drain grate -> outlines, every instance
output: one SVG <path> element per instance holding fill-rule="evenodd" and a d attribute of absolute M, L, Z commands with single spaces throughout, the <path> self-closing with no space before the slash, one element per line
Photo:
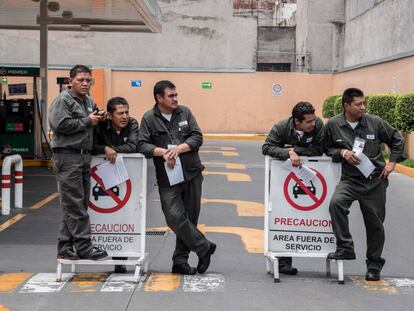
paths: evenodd
<path fill-rule="evenodd" d="M 146 235 L 149 236 L 164 236 L 166 235 L 167 231 L 146 231 Z"/>

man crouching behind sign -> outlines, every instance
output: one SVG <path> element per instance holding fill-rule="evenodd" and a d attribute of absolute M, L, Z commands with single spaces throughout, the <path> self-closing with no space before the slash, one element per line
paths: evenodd
<path fill-rule="evenodd" d="M 137 153 L 138 137 L 138 122 L 133 118 L 129 116 L 129 104 L 123 97 L 113 97 L 107 103 L 107 118 L 106 122 L 102 122 L 94 129 L 94 145 L 92 153 L 95 154 L 105 154 L 107 158 L 111 163 L 115 162 L 118 153 Z M 125 265 L 116 265 L 114 272 L 117 273 L 126 273 L 127 271 Z M 125 260 L 125 257 L 114 257 L 113 259 Z"/>
<path fill-rule="evenodd" d="M 279 122 L 274 125 L 262 147 L 263 155 L 267 155 L 280 160 L 284 160 L 291 159 L 293 166 L 302 166 L 300 156 L 321 156 L 323 153 L 323 123 L 321 119 L 315 116 L 315 109 L 309 102 L 300 102 L 293 107 L 292 116 Z M 279 272 L 284 274 L 293 275 L 297 274 L 297 269 L 292 266 L 292 257 L 281 257 L 279 260 Z"/>

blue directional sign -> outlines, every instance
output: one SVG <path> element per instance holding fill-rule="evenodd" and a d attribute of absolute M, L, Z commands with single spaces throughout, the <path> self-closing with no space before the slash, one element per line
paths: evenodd
<path fill-rule="evenodd" d="M 141 87 L 142 85 L 141 80 L 131 80 L 131 87 Z"/>

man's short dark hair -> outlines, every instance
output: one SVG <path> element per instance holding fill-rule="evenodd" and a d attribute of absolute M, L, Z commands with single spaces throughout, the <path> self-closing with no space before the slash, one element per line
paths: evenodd
<path fill-rule="evenodd" d="M 107 103 L 107 112 L 112 113 L 116 110 L 116 106 L 119 105 L 125 105 L 129 106 L 129 105 L 126 99 L 122 97 L 112 97 L 114 98 L 110 98 Z"/>
<path fill-rule="evenodd" d="M 176 89 L 176 87 L 171 81 L 165 80 L 161 80 L 163 81 L 158 81 L 154 86 L 153 92 L 155 101 L 157 102 L 157 100 L 156 95 L 160 95 L 163 97 L 165 93 L 165 89 L 169 88 L 172 89 Z"/>
<path fill-rule="evenodd" d="M 344 109 L 344 103 L 351 103 L 354 99 L 356 97 L 363 97 L 364 95 L 363 91 L 357 88 L 348 88 L 343 92 L 342 99 L 342 105 Z"/>
<path fill-rule="evenodd" d="M 76 64 L 70 71 L 70 77 L 71 79 L 75 78 L 77 74 L 83 72 L 87 73 L 92 74 L 92 70 L 88 67 L 84 65 Z"/>
<path fill-rule="evenodd" d="M 305 119 L 305 115 L 313 114 L 315 113 L 315 109 L 311 103 L 301 101 L 295 105 L 292 111 L 292 115 L 293 119 L 297 119 L 301 122 Z"/>

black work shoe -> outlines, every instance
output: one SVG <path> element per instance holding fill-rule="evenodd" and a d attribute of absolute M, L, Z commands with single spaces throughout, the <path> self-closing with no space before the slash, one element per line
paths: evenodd
<path fill-rule="evenodd" d="M 284 266 L 279 266 L 279 273 L 289 275 L 296 275 L 298 272 L 298 270 L 290 265 L 282 265 Z"/>
<path fill-rule="evenodd" d="M 366 272 L 365 279 L 367 281 L 379 281 L 380 279 L 380 272 L 376 270 L 370 269 Z"/>
<path fill-rule="evenodd" d="M 67 250 L 62 251 L 57 254 L 57 258 L 60 259 L 77 260 L 81 259 L 80 258 L 76 252 L 70 249 L 65 249 Z"/>
<path fill-rule="evenodd" d="M 127 270 L 126 265 L 115 265 L 114 269 L 114 273 L 127 273 Z"/>
<path fill-rule="evenodd" d="M 185 275 L 195 275 L 197 271 L 196 268 L 192 267 L 187 263 L 183 263 L 181 264 L 173 265 L 172 269 L 172 273 L 175 273 Z"/>
<path fill-rule="evenodd" d="M 91 248 L 83 254 L 81 255 L 80 256 L 81 259 L 85 259 L 96 260 L 104 258 L 108 256 L 107 252 L 96 247 L 93 247 Z"/>
<path fill-rule="evenodd" d="M 198 273 L 203 274 L 208 268 L 210 264 L 210 259 L 212 254 L 213 255 L 216 249 L 216 244 L 212 243 L 211 244 L 210 248 L 207 253 L 207 254 L 202 257 L 199 257 L 199 261 L 197 267 L 197 269 Z"/>
<path fill-rule="evenodd" d="M 352 260 L 356 259 L 355 253 L 353 252 L 346 251 L 342 249 L 338 249 L 334 252 L 329 253 L 327 257 L 328 259 L 339 260 Z"/>

